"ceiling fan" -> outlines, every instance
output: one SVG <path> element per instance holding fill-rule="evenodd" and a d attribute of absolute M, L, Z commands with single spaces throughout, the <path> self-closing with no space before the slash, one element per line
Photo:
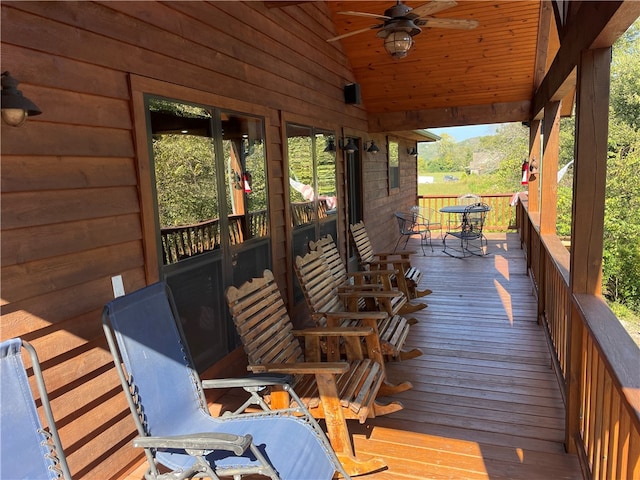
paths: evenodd
<path fill-rule="evenodd" d="M 476 20 L 435 18 L 430 15 L 455 6 L 458 2 L 451 0 L 434 0 L 413 9 L 398 0 L 396 4 L 386 10 L 383 15 L 374 14 L 365 12 L 347 11 L 338 12 L 339 14 L 374 18 L 381 22 L 368 27 L 331 38 L 326 41 L 331 42 L 372 30 L 379 30 L 376 35 L 384 40 L 385 49 L 395 58 L 402 58 L 406 56 L 409 50 L 413 45 L 413 37 L 421 32 L 421 27 L 461 29 L 474 29 L 479 25 Z"/>

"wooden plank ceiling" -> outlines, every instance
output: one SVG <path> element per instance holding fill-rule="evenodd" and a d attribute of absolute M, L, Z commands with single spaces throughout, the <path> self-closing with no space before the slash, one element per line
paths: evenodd
<path fill-rule="evenodd" d="M 473 118 L 471 123 L 491 123 L 505 120 L 490 116 L 491 108 L 484 108 L 495 104 L 520 105 L 531 101 L 536 85 L 540 80 L 539 69 L 546 71 L 547 61 L 545 55 L 549 47 L 557 47 L 557 42 L 548 42 L 548 26 L 542 39 L 545 51 L 541 53 L 538 47 L 541 0 L 495 1 L 461 1 L 454 6 L 433 14 L 435 18 L 476 20 L 480 24 L 473 30 L 422 27 L 422 32 L 414 37 L 415 44 L 404 59 L 393 59 L 383 48 L 383 39 L 376 36 L 377 30 L 371 30 L 333 42 L 338 49 L 343 49 L 350 61 L 357 81 L 360 85 L 364 108 L 370 115 L 379 116 L 393 112 L 436 111 L 472 108 L 481 111 L 486 118 Z M 343 11 L 355 11 L 381 15 L 395 3 L 391 0 L 385 1 L 328 1 L 330 14 L 336 27 L 336 36 L 382 23 L 375 18 L 339 14 Z M 406 1 L 406 5 L 414 8 L 429 2 L 421 1 Z M 446 126 L 432 124 L 424 127 Z"/>
<path fill-rule="evenodd" d="M 361 85 L 363 102 L 368 112 L 381 112 L 415 110 L 530 100 L 534 90 L 534 74 L 540 1 L 489 2 L 485 1 L 461 1 L 455 6 L 434 14 L 436 18 L 470 19 L 479 21 L 478 27 L 472 30 L 462 30 L 443 28 L 423 28 L 423 32 L 414 37 L 415 44 L 406 57 L 398 60 L 392 58 L 384 49 L 382 39 L 376 36 L 376 30 L 368 31 L 340 40 L 353 68 L 357 80 Z M 338 14 L 342 11 L 356 11 L 381 14 L 393 4 L 388 1 L 341 1 L 328 2 L 338 35 L 365 28 L 380 22 L 371 18 Z M 407 1 L 407 5 L 414 8 L 426 2 Z"/>

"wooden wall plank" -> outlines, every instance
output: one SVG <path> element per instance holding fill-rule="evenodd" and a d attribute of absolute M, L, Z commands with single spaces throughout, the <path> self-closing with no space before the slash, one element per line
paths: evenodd
<path fill-rule="evenodd" d="M 133 158 L 50 156 L 15 156 L 3 154 L 2 161 L 2 174 L 0 187 L 4 193 L 18 191 L 31 191 L 38 190 L 88 188 L 129 185 L 133 186 L 137 185 L 136 173 Z"/>
<path fill-rule="evenodd" d="M 2 194 L 2 230 L 18 228 L 110 216 L 116 216 L 139 211 L 137 188 L 130 186 L 121 187 L 86 189 L 17 192 Z"/>
<path fill-rule="evenodd" d="M 3 231 L 1 242 L 2 253 L 2 266 L 20 264 L 51 257 L 58 256 L 92 248 L 118 244 L 133 240 L 141 240 L 142 235 L 139 215 L 135 214 L 124 215 L 52 224 Z M 69 242 L 69 231 L 73 232 L 74 243 Z"/>

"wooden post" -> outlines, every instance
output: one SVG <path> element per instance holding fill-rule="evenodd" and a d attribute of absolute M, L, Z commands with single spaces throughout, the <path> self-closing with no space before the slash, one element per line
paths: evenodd
<path fill-rule="evenodd" d="M 529 164 L 535 161 L 540 168 L 541 160 L 541 131 L 542 121 L 533 119 L 530 124 L 529 147 Z M 528 212 L 539 212 L 540 210 L 539 196 L 540 176 L 540 171 L 535 173 L 535 178 L 530 178 L 528 186 Z"/>
<path fill-rule="evenodd" d="M 543 131 L 544 138 L 543 151 L 543 156 L 540 168 L 541 185 L 542 189 L 541 195 L 540 218 L 540 235 L 555 234 L 556 230 L 557 194 L 557 174 L 558 168 L 559 146 L 560 112 L 560 102 L 556 101 L 547 103 L 544 110 Z"/>
<path fill-rule="evenodd" d="M 586 294 L 599 296 L 601 292 L 603 236 L 608 136 L 608 120 L 611 48 L 583 50 L 578 68 L 575 150 L 573 189 L 572 225 L 569 290 L 571 294 Z M 576 449 L 573 440 L 580 432 L 580 389 L 582 325 L 572 320 L 578 317 L 571 312 L 569 319 L 570 339 L 567 378 L 566 448 L 573 453 Z"/>

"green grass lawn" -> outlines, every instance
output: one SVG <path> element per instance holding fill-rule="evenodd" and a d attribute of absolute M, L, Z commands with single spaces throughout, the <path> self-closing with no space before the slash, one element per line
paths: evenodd
<path fill-rule="evenodd" d="M 468 192 L 469 180 L 468 176 L 463 172 L 436 172 L 432 173 L 420 174 L 420 176 L 429 176 L 434 178 L 434 183 L 418 183 L 418 195 L 461 195 Z M 444 176 L 446 175 L 453 176 L 460 180 L 444 182 Z"/>

